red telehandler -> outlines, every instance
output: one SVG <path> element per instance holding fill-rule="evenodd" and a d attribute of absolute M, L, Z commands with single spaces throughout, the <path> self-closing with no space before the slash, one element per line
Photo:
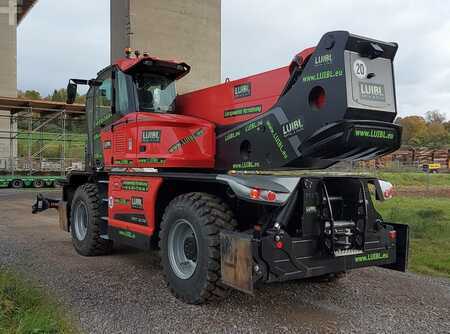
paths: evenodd
<path fill-rule="evenodd" d="M 297 54 L 289 66 L 177 96 L 174 83 L 191 71 L 187 63 L 165 60 L 128 50 L 127 56 L 99 72 L 97 78 L 89 80 L 71 79 L 68 86 L 68 103 L 73 102 L 79 84 L 89 84 L 86 103 L 88 143 L 85 171 L 72 171 L 62 184 L 62 200 L 53 200 L 39 194 L 33 212 L 58 207 L 61 229 L 71 233 L 75 250 L 85 257 L 110 253 L 115 243 L 127 244 L 145 250 L 159 248 L 165 279 L 174 295 L 187 303 L 198 304 L 225 297 L 230 287 L 252 294 L 255 282 L 271 282 L 322 276 L 335 276 L 354 268 L 378 266 L 405 272 L 408 258 L 408 226 L 385 221 L 374 208 L 373 199 L 383 200 L 390 195 L 389 184 L 372 177 L 312 171 L 325 168 L 342 161 L 372 159 L 395 150 L 400 146 L 401 129 L 393 123 L 396 113 L 393 61 L 398 45 L 354 35 L 344 31 L 334 31 L 324 35 L 316 47 L 307 49 Z"/>

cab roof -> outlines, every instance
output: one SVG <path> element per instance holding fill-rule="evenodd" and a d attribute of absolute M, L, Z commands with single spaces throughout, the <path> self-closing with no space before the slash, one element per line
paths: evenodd
<path fill-rule="evenodd" d="M 165 60 L 151 56 L 146 55 L 142 56 L 121 58 L 116 61 L 115 64 L 121 71 L 132 74 L 142 72 L 158 73 L 172 78 L 177 80 L 183 77 L 188 74 L 190 70 L 190 66 L 186 63 L 173 60 Z"/>

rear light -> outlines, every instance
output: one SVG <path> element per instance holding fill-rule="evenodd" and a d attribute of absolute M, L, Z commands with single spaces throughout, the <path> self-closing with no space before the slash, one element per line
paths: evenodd
<path fill-rule="evenodd" d="M 267 194 L 267 200 L 270 201 L 274 201 L 278 198 L 277 197 L 276 193 L 272 191 L 268 191 Z"/>
<path fill-rule="evenodd" d="M 250 191 L 250 198 L 255 199 L 259 199 L 261 195 L 261 193 L 259 189 L 253 188 Z"/>
<path fill-rule="evenodd" d="M 396 230 L 391 230 L 393 231 L 389 231 L 388 234 L 389 239 L 393 241 L 396 240 L 396 236 L 397 236 Z"/>
<path fill-rule="evenodd" d="M 277 249 L 282 249 L 284 247 L 284 243 L 281 241 L 277 241 L 275 245 Z"/>

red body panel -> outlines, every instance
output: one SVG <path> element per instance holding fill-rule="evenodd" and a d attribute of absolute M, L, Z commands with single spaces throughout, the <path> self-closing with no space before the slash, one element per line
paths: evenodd
<path fill-rule="evenodd" d="M 161 177 L 121 176 L 113 175 L 110 179 L 110 184 L 108 196 L 109 197 L 108 222 L 110 226 L 134 232 L 148 236 L 153 234 L 155 227 L 155 203 L 159 188 L 163 181 Z M 141 203 L 142 205 L 135 205 Z"/>
<path fill-rule="evenodd" d="M 313 47 L 305 49 L 297 54 L 289 66 L 280 68 L 228 82 L 182 95 L 177 97 L 177 113 L 200 118 L 210 121 L 217 125 L 229 125 L 249 120 L 269 110 L 275 103 L 278 99 L 289 78 L 292 71 L 296 66 L 302 66 L 316 49 Z M 243 95 L 239 93 L 239 87 L 246 85 L 250 88 L 250 92 Z M 245 113 L 245 109 L 249 111 L 256 111 L 252 107 L 260 107 L 258 112 Z M 244 110 L 241 115 L 229 111 L 239 111 Z"/>
<path fill-rule="evenodd" d="M 218 125 L 228 125 L 248 120 L 265 112 L 272 107 L 279 97 L 289 77 L 289 66 L 262 73 L 237 80 L 226 82 L 222 84 L 181 95 L 177 97 L 177 113 L 200 118 L 210 121 Z M 225 117 L 225 112 L 247 107 L 255 107 L 260 105 L 260 111 L 258 112 L 235 116 Z M 238 97 L 235 93 L 235 88 L 249 83 L 251 92 L 248 96 Z"/>
<path fill-rule="evenodd" d="M 117 167 L 147 167 L 158 168 L 162 167 L 171 168 L 185 167 L 190 168 L 213 168 L 215 152 L 215 126 L 210 122 L 192 117 L 173 114 L 165 114 L 142 112 L 128 114 L 114 123 L 111 128 L 101 132 L 101 140 L 103 144 L 104 162 L 106 168 Z"/>

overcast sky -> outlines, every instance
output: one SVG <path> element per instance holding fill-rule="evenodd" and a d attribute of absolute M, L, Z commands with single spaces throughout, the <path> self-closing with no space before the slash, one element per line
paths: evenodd
<path fill-rule="evenodd" d="M 344 30 L 382 40 L 399 42 L 399 49 L 395 62 L 395 69 L 399 116 L 415 114 L 422 115 L 428 110 L 438 109 L 450 116 L 450 1 L 318 1 L 280 0 L 222 0 L 222 79 L 228 77 L 232 79 L 287 65 L 296 53 L 307 47 L 315 45 L 323 33 L 333 30 Z M 109 64 L 109 0 L 40 0 L 18 28 L 18 89 L 38 89 L 44 96 L 55 88 L 65 87 L 68 77 L 94 77 L 98 70 Z"/>

